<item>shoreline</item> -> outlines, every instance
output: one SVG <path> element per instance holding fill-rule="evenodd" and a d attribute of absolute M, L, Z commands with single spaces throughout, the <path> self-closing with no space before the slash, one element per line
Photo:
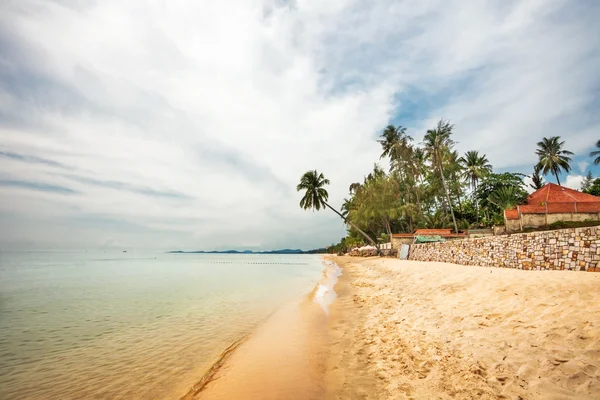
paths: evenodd
<path fill-rule="evenodd" d="M 324 313 L 315 299 L 320 285 L 293 303 L 282 306 L 221 358 L 184 400 L 240 399 L 255 398 L 270 400 L 412 399 L 503 399 L 515 398 L 564 399 L 595 399 L 600 397 L 600 276 L 556 271 L 533 274 L 518 270 L 466 266 L 442 263 L 410 261 L 372 257 L 367 258 L 324 256 L 323 280 L 333 264 L 342 270 L 333 287 L 335 300 Z"/>
<path fill-rule="evenodd" d="M 325 339 L 327 312 L 335 297 L 334 287 L 339 275 L 335 271 L 340 269 L 335 263 L 322 256 L 323 269 L 321 277 L 309 292 L 290 302 L 283 304 L 263 320 L 248 334 L 232 343 L 206 366 L 200 380 L 179 400 L 197 400 L 219 398 L 240 398 L 241 393 L 247 394 L 254 391 L 257 398 L 268 399 L 279 399 L 282 395 L 292 400 L 296 394 L 298 399 L 307 399 L 305 392 L 311 392 L 311 399 L 320 399 L 324 389 L 321 383 L 324 372 L 325 353 L 327 348 Z M 314 357 L 307 364 L 305 354 L 310 354 Z M 296 366 L 289 361 L 295 357 L 298 361 Z M 273 384 L 273 379 L 280 381 L 278 385 Z M 285 336 L 285 342 L 280 340 Z"/>

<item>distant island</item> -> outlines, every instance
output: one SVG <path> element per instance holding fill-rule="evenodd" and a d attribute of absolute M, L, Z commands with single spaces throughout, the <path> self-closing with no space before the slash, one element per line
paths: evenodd
<path fill-rule="evenodd" d="M 257 251 L 245 250 L 241 251 L 237 250 L 213 251 L 205 251 L 201 250 L 195 251 L 180 251 L 182 250 L 169 251 L 166 253 L 175 254 L 260 254 L 314 254 L 327 253 L 327 249 L 323 248 L 305 251 L 298 249 L 286 249 L 266 251 Z"/>

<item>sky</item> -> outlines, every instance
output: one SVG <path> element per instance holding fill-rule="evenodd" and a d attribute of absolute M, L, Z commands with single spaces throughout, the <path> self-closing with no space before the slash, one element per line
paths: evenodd
<path fill-rule="evenodd" d="M 452 121 L 459 152 L 475 149 L 487 155 L 495 170 L 530 173 L 536 160 L 535 147 L 540 138 L 559 135 L 574 154 L 572 172 L 560 179 L 576 189 L 588 170 L 599 176 L 588 155 L 600 135 L 600 1 L 539 0 L 294 0 L 152 0 L 148 1 L 94 0 L 8 0 L 0 3 L 0 249 L 240 249 L 317 248 L 336 242 L 346 233 L 341 220 L 330 211 L 302 212 L 295 187 L 304 171 L 315 168 L 330 178 L 330 201 L 340 206 L 350 183 L 363 179 L 381 155 L 377 137 L 387 124 L 406 126 L 416 142 L 442 117 Z"/>

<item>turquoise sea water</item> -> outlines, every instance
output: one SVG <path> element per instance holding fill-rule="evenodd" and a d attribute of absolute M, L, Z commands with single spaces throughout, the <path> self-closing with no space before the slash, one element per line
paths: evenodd
<path fill-rule="evenodd" d="M 178 399 L 198 380 L 204 368 L 229 344 L 249 332 L 279 306 L 310 291 L 322 275 L 323 267 L 319 256 L 301 255 L 214 255 L 101 252 L 2 252 L 0 256 L 0 399 Z"/>

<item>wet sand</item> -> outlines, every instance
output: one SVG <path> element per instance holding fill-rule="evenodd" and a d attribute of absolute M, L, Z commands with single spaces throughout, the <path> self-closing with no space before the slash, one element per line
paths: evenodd
<path fill-rule="evenodd" d="M 304 299 L 281 308 L 230 355 L 197 393 L 190 393 L 186 400 L 289 399 L 293 400 L 461 399 L 600 399 L 600 274 L 558 271 L 524 271 L 371 258 L 332 257 L 344 272 L 335 285 L 337 297 L 326 315 L 312 297 L 317 290 Z"/>
<path fill-rule="evenodd" d="M 328 306 L 333 299 L 332 290 L 338 268 L 326 268 L 321 284 L 316 286 L 312 292 L 297 301 L 282 306 L 271 317 L 249 336 L 225 351 L 222 358 L 215 361 L 214 368 L 205 372 L 203 379 L 181 400 L 201 400 L 220 399 L 235 400 L 250 399 L 273 400 L 318 400 L 323 398 L 325 392 L 324 379 L 326 363 L 329 355 L 329 346 L 327 335 Z"/>
<path fill-rule="evenodd" d="M 330 352 L 326 373 L 326 399 L 600 399 L 600 274 L 559 271 L 525 271 L 372 258 L 366 259 L 335 257 L 335 261 L 343 267 L 343 274 L 336 287 L 338 298 L 332 309 L 329 324 Z"/>

